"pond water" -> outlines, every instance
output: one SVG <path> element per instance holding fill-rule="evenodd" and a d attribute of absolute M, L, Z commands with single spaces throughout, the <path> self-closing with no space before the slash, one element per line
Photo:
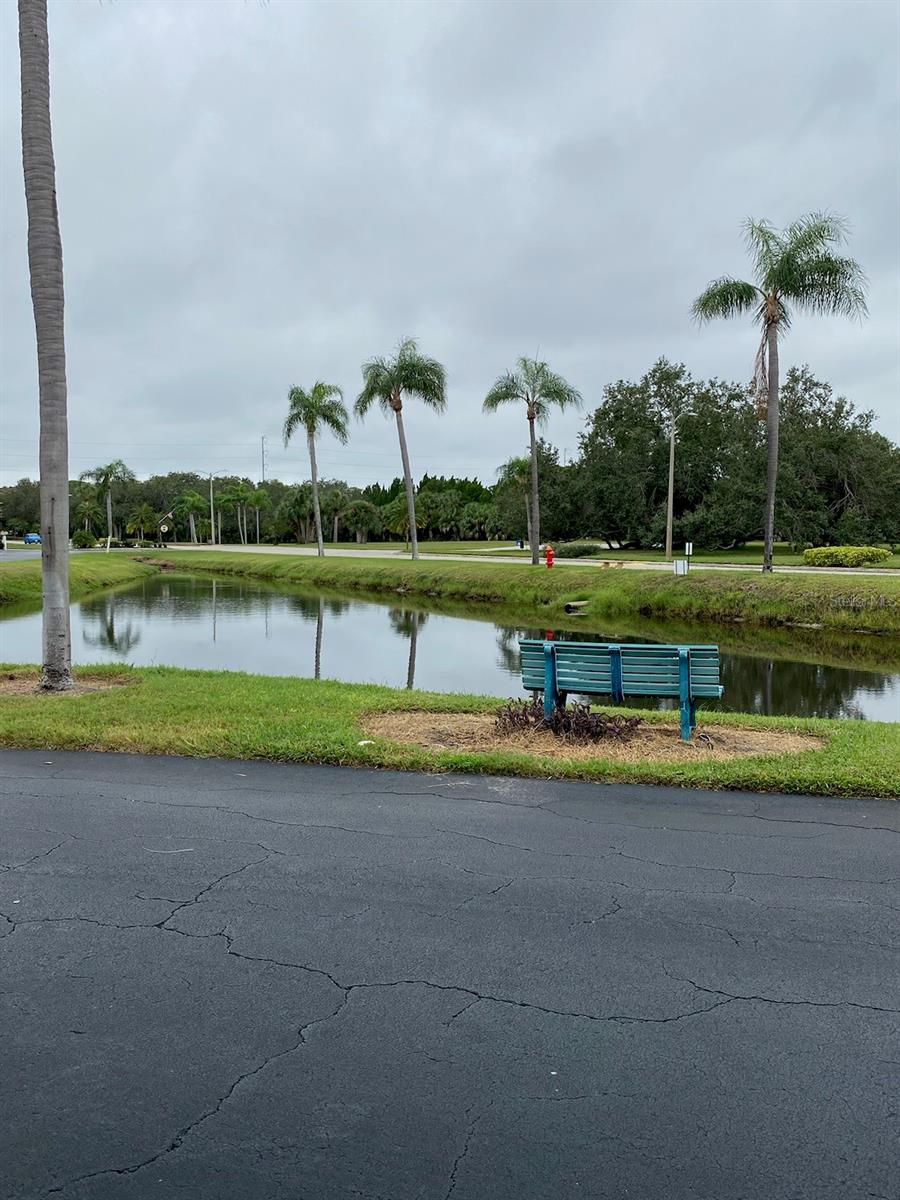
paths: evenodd
<path fill-rule="evenodd" d="M 430 611 L 405 603 L 317 595 L 238 580 L 163 574 L 134 585 L 93 596 L 72 605 L 73 660 L 78 664 L 108 662 L 246 671 L 263 674 L 308 676 L 421 688 L 426 690 L 512 696 L 521 694 L 517 638 L 544 635 L 545 629 L 512 628 L 472 610 Z M 785 658 L 730 650 L 725 637 L 654 625 L 652 637 L 627 636 L 618 628 L 558 632 L 559 636 L 601 640 L 721 641 L 725 698 L 715 707 L 760 713 L 884 720 L 900 720 L 900 670 L 876 670 L 879 639 L 873 639 L 866 669 Z M 0 620 L 0 660 L 40 662 L 40 612 L 13 614 Z M 804 658 L 812 658 L 807 641 Z"/>

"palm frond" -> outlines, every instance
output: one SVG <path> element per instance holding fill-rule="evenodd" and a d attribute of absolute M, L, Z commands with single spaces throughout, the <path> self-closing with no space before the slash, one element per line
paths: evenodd
<path fill-rule="evenodd" d="M 842 315 L 861 320 L 867 313 L 867 279 L 859 264 L 853 259 L 825 251 L 803 258 L 785 257 L 775 278 L 775 282 L 779 292 L 805 311 L 822 315 Z"/>
<path fill-rule="evenodd" d="M 361 418 L 376 400 L 386 414 L 390 412 L 394 398 L 405 394 L 414 396 L 440 414 L 446 409 L 446 374 L 443 366 L 436 360 L 421 353 L 414 339 L 408 338 L 400 342 L 394 359 L 378 358 L 365 363 L 362 368 L 363 388 L 354 405 L 355 414 Z"/>
<path fill-rule="evenodd" d="M 849 223 L 845 218 L 826 212 L 814 212 L 800 218 L 785 228 L 783 235 L 784 251 L 798 258 L 819 254 L 832 246 L 843 245 L 847 240 L 849 232 Z"/>
<path fill-rule="evenodd" d="M 755 266 L 757 277 L 761 280 L 765 277 L 772 263 L 776 261 L 782 251 L 782 240 L 769 221 L 748 218 L 743 225 L 746 242 Z"/>
<path fill-rule="evenodd" d="M 330 395 L 323 400 L 320 409 L 320 419 L 323 426 L 329 429 L 336 439 L 342 444 L 346 444 L 349 437 L 349 415 L 342 399 L 342 394 L 339 388 L 332 388 L 336 395 Z"/>
<path fill-rule="evenodd" d="M 485 397 L 482 407 L 484 412 L 494 412 L 504 405 L 516 402 L 524 402 L 527 397 L 525 383 L 521 376 L 515 373 L 507 372 L 497 378 Z"/>
<path fill-rule="evenodd" d="M 446 375 L 444 367 L 436 360 L 421 353 L 414 339 L 405 339 L 399 347 L 394 367 L 394 373 L 396 385 L 402 393 L 415 396 L 427 406 L 439 413 L 444 412 L 446 407 Z"/>
<path fill-rule="evenodd" d="M 389 412 L 392 391 L 390 364 L 383 358 L 377 358 L 365 362 L 362 367 L 363 387 L 354 405 L 354 413 L 359 419 L 364 416 L 374 402 L 378 402 L 383 411 Z"/>
<path fill-rule="evenodd" d="M 537 380 L 538 384 L 536 399 L 541 401 L 545 412 L 551 407 L 558 407 L 561 411 L 567 408 L 580 408 L 583 402 L 581 394 L 560 375 L 549 368 L 546 363 L 542 363 L 540 372 Z"/>
<path fill-rule="evenodd" d="M 717 318 L 730 318 L 750 311 L 761 300 L 761 292 L 754 284 L 728 276 L 724 276 L 710 283 L 693 304 L 691 311 L 696 320 L 701 323 Z"/>

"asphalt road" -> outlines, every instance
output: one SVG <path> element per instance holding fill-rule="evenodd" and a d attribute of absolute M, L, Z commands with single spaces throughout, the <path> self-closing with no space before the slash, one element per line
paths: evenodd
<path fill-rule="evenodd" d="M 867 1200 L 900 1195 L 897 1149 L 900 1059 L 900 808 L 894 802 L 826 800 L 212 761 L 8 751 L 0 754 L 2 1023 L 0 1191 L 6 1198 L 252 1200 Z"/>

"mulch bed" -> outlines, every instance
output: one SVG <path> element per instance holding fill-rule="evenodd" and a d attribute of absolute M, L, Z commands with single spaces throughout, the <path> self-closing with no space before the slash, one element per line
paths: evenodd
<path fill-rule="evenodd" d="M 824 738 L 777 729 L 764 730 L 733 726 L 713 726 L 705 730 L 696 730 L 690 742 L 682 741 L 677 723 L 644 723 L 629 740 L 605 739 L 587 744 L 559 739 L 550 731 L 531 731 L 507 735 L 498 734 L 493 713 L 478 714 L 411 712 L 387 712 L 369 715 L 363 722 L 366 734 L 428 749 L 484 752 L 491 751 L 514 751 L 571 761 L 599 760 L 628 763 L 651 762 L 695 763 L 705 761 L 720 761 L 753 755 L 771 755 L 816 750 L 827 744 Z"/>
<path fill-rule="evenodd" d="M 21 672 L 3 672 L 0 676 L 0 695 L 43 695 L 49 697 L 71 696 L 85 694 L 125 686 L 136 682 L 135 677 L 126 675 L 120 676 L 100 675 L 78 670 L 75 674 L 75 687 L 63 692 L 45 692 L 41 690 L 39 673 L 35 671 Z"/>

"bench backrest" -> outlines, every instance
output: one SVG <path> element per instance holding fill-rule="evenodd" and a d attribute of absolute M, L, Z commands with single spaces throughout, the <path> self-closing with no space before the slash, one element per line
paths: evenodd
<path fill-rule="evenodd" d="M 723 692 L 720 680 L 719 651 L 717 645 L 661 645 L 626 643 L 603 643 L 522 639 L 520 643 L 523 684 L 526 690 L 542 690 L 545 685 L 545 646 L 550 646 L 555 657 L 557 686 L 560 692 L 621 696 L 645 696 L 680 697 L 680 651 L 688 650 L 690 697 L 695 698 L 720 698 Z"/>

